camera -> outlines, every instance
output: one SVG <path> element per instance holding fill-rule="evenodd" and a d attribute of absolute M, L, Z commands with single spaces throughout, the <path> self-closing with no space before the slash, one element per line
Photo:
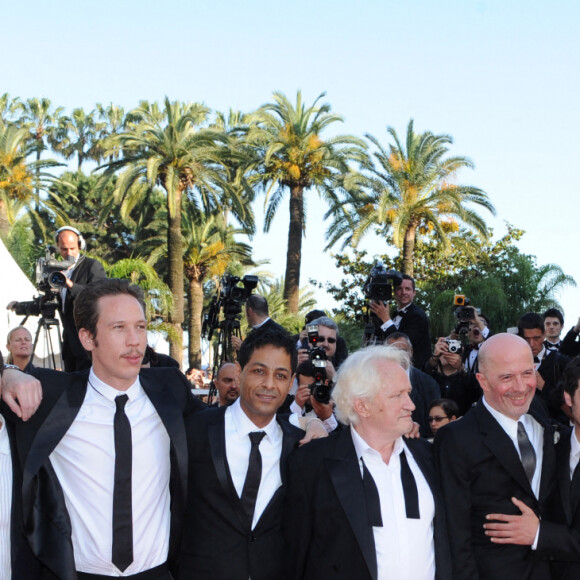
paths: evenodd
<path fill-rule="evenodd" d="M 475 313 L 480 314 L 480 309 L 470 305 L 470 301 L 463 295 L 454 295 L 454 313 L 458 323 L 454 331 L 456 334 L 465 335 L 468 333 L 470 324 L 475 318 Z"/>
<path fill-rule="evenodd" d="M 308 341 L 312 346 L 309 351 L 309 359 L 314 369 L 313 377 L 314 381 L 310 386 L 311 394 L 318 403 L 327 404 L 330 402 L 330 396 L 332 388 L 327 379 L 326 367 L 327 365 L 327 358 L 325 350 L 318 346 L 316 346 L 319 340 L 318 329 L 318 324 L 311 324 L 306 326 L 308 334 Z"/>
<path fill-rule="evenodd" d="M 450 353 L 457 354 L 461 354 L 463 349 L 461 340 L 450 339 L 446 339 L 446 342 L 448 346 L 448 352 Z"/>
<path fill-rule="evenodd" d="M 364 296 L 369 300 L 380 301 L 387 301 L 392 299 L 394 286 L 399 286 L 402 282 L 402 275 L 398 271 L 386 269 L 381 261 L 378 261 L 372 269 L 363 287 Z"/>
<path fill-rule="evenodd" d="M 204 317 L 202 328 L 202 335 L 211 340 L 214 331 L 225 321 L 233 328 L 239 328 L 239 319 L 242 311 L 242 307 L 258 284 L 258 276 L 247 275 L 242 278 L 226 274 L 222 277 L 219 290 L 213 298 L 208 312 Z M 223 311 L 224 319 L 221 324 L 219 319 L 220 311 Z"/>
<path fill-rule="evenodd" d="M 59 304 L 58 299 L 58 294 L 62 288 L 66 285 L 66 276 L 63 271 L 74 265 L 75 261 L 68 261 L 58 260 L 54 258 L 55 247 L 49 246 L 45 252 L 45 256 L 38 259 L 36 265 L 36 288 L 40 294 L 31 301 L 18 302 L 14 304 L 13 309 L 18 316 L 41 316 L 45 318 L 54 318 Z"/>

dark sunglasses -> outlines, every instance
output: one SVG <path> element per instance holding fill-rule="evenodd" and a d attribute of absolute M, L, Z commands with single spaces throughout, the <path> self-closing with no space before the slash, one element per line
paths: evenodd
<path fill-rule="evenodd" d="M 337 342 L 337 339 L 331 337 L 327 337 L 329 338 L 319 336 L 317 342 L 322 342 L 320 343 L 327 342 L 330 344 L 333 344 Z"/>
<path fill-rule="evenodd" d="M 435 422 L 437 423 L 441 422 L 446 419 L 449 419 L 449 417 L 445 416 L 432 416 L 434 417 L 429 416 L 428 418 L 428 422 L 431 423 Z"/>

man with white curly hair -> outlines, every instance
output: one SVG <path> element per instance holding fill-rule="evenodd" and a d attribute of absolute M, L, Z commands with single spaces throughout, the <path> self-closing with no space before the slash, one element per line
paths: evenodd
<path fill-rule="evenodd" d="M 430 444 L 421 439 L 402 439 L 413 427 L 411 416 L 414 406 L 410 397 L 411 387 L 406 370 L 410 364 L 406 352 L 387 346 L 372 346 L 351 355 L 340 367 L 333 395 L 338 419 L 350 427 L 296 451 L 290 458 L 284 522 L 289 578 L 301 579 L 336 578 L 420 580 L 450 578 L 450 563 L 444 509 Z"/>

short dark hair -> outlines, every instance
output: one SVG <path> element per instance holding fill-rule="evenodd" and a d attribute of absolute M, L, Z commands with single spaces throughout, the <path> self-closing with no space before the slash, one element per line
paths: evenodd
<path fill-rule="evenodd" d="M 557 318 L 562 326 L 564 323 L 563 315 L 562 315 L 561 311 L 555 308 L 550 308 L 544 312 L 543 317 L 544 319 L 548 317 Z"/>
<path fill-rule="evenodd" d="M 452 416 L 459 417 L 460 413 L 458 404 L 452 399 L 436 399 L 429 404 L 428 412 L 435 407 L 441 407 L 447 417 L 447 418 L 451 419 Z"/>
<path fill-rule="evenodd" d="M 86 285 L 74 301 L 73 311 L 75 323 L 77 330 L 86 329 L 93 338 L 96 338 L 97 332 L 97 323 L 99 319 L 99 315 L 98 300 L 106 296 L 127 295 L 134 297 L 140 304 L 145 314 L 146 311 L 144 301 L 144 294 L 141 288 L 135 285 L 131 284 L 129 280 L 123 279 L 108 278 L 96 280 Z"/>
<path fill-rule="evenodd" d="M 275 328 L 259 332 L 250 332 L 244 341 L 243 341 L 238 354 L 238 362 L 243 369 L 250 359 L 254 351 L 266 346 L 271 346 L 282 349 L 288 353 L 291 359 L 291 367 L 292 373 L 295 373 L 297 364 L 297 356 L 296 343 L 290 334 L 282 329 L 280 330 Z"/>
<path fill-rule="evenodd" d="M 558 385 L 561 392 L 566 392 L 573 398 L 579 384 L 580 376 L 580 356 L 576 356 L 567 365 L 561 377 Z"/>
<path fill-rule="evenodd" d="M 544 321 L 543 317 L 536 313 L 529 312 L 525 314 L 519 319 L 518 324 L 518 336 L 523 337 L 525 329 L 531 330 L 532 329 L 539 329 L 544 333 Z"/>
<path fill-rule="evenodd" d="M 416 289 L 415 285 L 415 281 L 413 277 L 407 274 L 402 274 L 402 280 L 410 280 L 412 283 L 412 287 L 414 291 Z"/>
<path fill-rule="evenodd" d="M 314 377 L 316 370 L 311 360 L 307 360 L 300 363 L 297 367 L 295 372 L 297 377 L 299 376 L 310 377 Z"/>
<path fill-rule="evenodd" d="M 269 309 L 267 301 L 265 297 L 258 295 L 252 295 L 247 299 L 246 306 L 247 308 L 251 308 L 256 314 L 264 316 L 269 316 Z"/>

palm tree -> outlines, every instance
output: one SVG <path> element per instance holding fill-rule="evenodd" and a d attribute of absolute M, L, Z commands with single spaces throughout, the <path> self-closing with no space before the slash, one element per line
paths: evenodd
<path fill-rule="evenodd" d="M 40 201 L 43 207 L 54 213 L 58 213 L 52 204 L 53 194 L 48 190 L 48 186 L 57 178 L 42 170 L 60 165 L 50 160 L 28 162 L 27 158 L 30 152 L 29 141 L 29 130 L 12 125 L 0 126 L 0 236 L 4 237 L 8 234 L 11 224 L 15 223 L 21 210 L 27 209 L 32 220 L 44 230 L 37 212 L 39 208 L 34 206 L 33 202 Z M 49 192 L 49 197 L 43 200 L 34 195 L 33 188 L 36 183 L 40 188 Z"/>
<path fill-rule="evenodd" d="M 290 192 L 289 209 L 290 215 L 284 293 L 290 312 L 296 313 L 298 308 L 302 239 L 305 229 L 305 191 L 314 188 L 325 198 L 332 201 L 336 200 L 335 190 L 343 176 L 349 172 L 349 162 L 363 160 L 366 145 L 362 140 L 348 135 L 325 139 L 321 135 L 329 126 L 342 121 L 342 117 L 332 113 L 329 103 L 319 104 L 325 93 L 321 93 L 311 106 L 306 106 L 302 100 L 301 92 L 298 91 L 295 106 L 282 93 L 274 92 L 273 102 L 262 106 L 252 117 L 257 124 L 248 131 L 248 143 L 253 146 L 260 163 L 255 179 L 266 192 L 266 212 L 264 230 L 268 232 L 286 189 Z"/>
<path fill-rule="evenodd" d="M 159 115 L 159 107 L 145 103 L 130 113 L 131 122 L 126 130 L 110 138 L 104 154 L 106 158 L 120 147 L 123 153 L 122 159 L 112 160 L 102 167 L 104 171 L 101 182 L 103 187 L 120 170 L 113 194 L 104 208 L 103 217 L 113 204 L 135 205 L 135 196 L 141 195 L 144 189 L 139 187 L 144 181 L 151 187 L 159 185 L 165 190 L 168 223 L 167 240 L 169 283 L 174 299 L 174 309 L 169 321 L 175 326 L 177 340 L 171 343 L 171 356 L 181 362 L 182 357 L 182 342 L 179 330 L 183 321 L 184 304 L 183 291 L 184 286 L 183 245 L 181 228 L 183 199 L 188 199 L 194 211 L 209 211 L 225 191 L 232 198 L 232 210 L 243 219 L 246 214 L 246 208 L 229 185 L 223 162 L 225 150 L 218 145 L 227 139 L 222 132 L 200 127 L 207 117 L 209 110 L 203 105 L 171 102 L 166 98 L 164 102 L 163 116 Z"/>
<path fill-rule="evenodd" d="M 489 233 L 483 218 L 474 211 L 472 205 L 480 206 L 495 214 L 494 208 L 484 191 L 478 188 L 455 183 L 458 172 L 464 168 L 473 168 L 473 163 L 468 158 L 460 156 L 445 157 L 453 140 L 448 134 L 435 135 L 429 131 L 418 134 L 414 132 L 413 119 L 408 124 L 405 146 L 401 142 L 394 128 L 386 129 L 395 142 L 386 149 L 372 135 L 365 135 L 377 149 L 373 154 L 377 165 L 366 164 L 369 176 L 359 176 L 350 183 L 348 203 L 341 199 L 330 211 L 336 219 L 329 230 L 329 247 L 342 237 L 346 237 L 344 244 L 350 243 L 356 247 L 361 238 L 371 229 L 375 228 L 383 236 L 391 235 L 395 246 L 402 250 L 402 272 L 412 276 L 415 241 L 418 234 L 433 232 L 444 248 L 448 247 L 448 233 L 459 229 L 460 225 L 476 232 L 485 239 Z"/>
<path fill-rule="evenodd" d="M 113 104 L 112 103 L 106 107 L 100 103 L 97 103 L 96 108 L 100 121 L 101 122 L 97 125 L 98 131 L 96 147 L 100 158 L 102 158 L 104 144 L 104 140 L 108 137 L 121 133 L 125 129 L 127 121 L 124 108 Z M 110 159 L 118 159 L 122 153 L 118 149 L 110 154 Z"/>
<path fill-rule="evenodd" d="M 19 98 L 11 99 L 9 93 L 3 93 L 0 97 L 0 127 L 10 124 L 14 123 L 16 118 L 16 114 L 21 108 L 22 104 Z"/>
<path fill-rule="evenodd" d="M 64 116 L 59 119 L 58 127 L 50 141 L 54 150 L 60 153 L 67 160 L 77 156 L 77 169 L 80 170 L 84 161 L 89 160 L 100 161 L 100 154 L 97 139 L 101 125 L 96 122 L 94 110 L 87 113 L 81 108 L 75 108 L 72 112 L 71 116 Z"/>
<path fill-rule="evenodd" d="M 201 348 L 200 344 L 204 295 L 204 283 L 211 278 L 220 278 L 234 261 L 244 265 L 254 265 L 251 258 L 252 250 L 248 244 L 236 240 L 235 236 L 246 232 L 227 225 L 223 213 L 218 211 L 210 214 L 195 212 L 188 212 L 184 214 L 184 234 L 186 243 L 184 257 L 185 275 L 188 281 L 188 302 L 189 318 L 188 322 L 189 344 L 188 350 L 189 360 L 189 366 L 199 368 L 201 363 Z"/>

